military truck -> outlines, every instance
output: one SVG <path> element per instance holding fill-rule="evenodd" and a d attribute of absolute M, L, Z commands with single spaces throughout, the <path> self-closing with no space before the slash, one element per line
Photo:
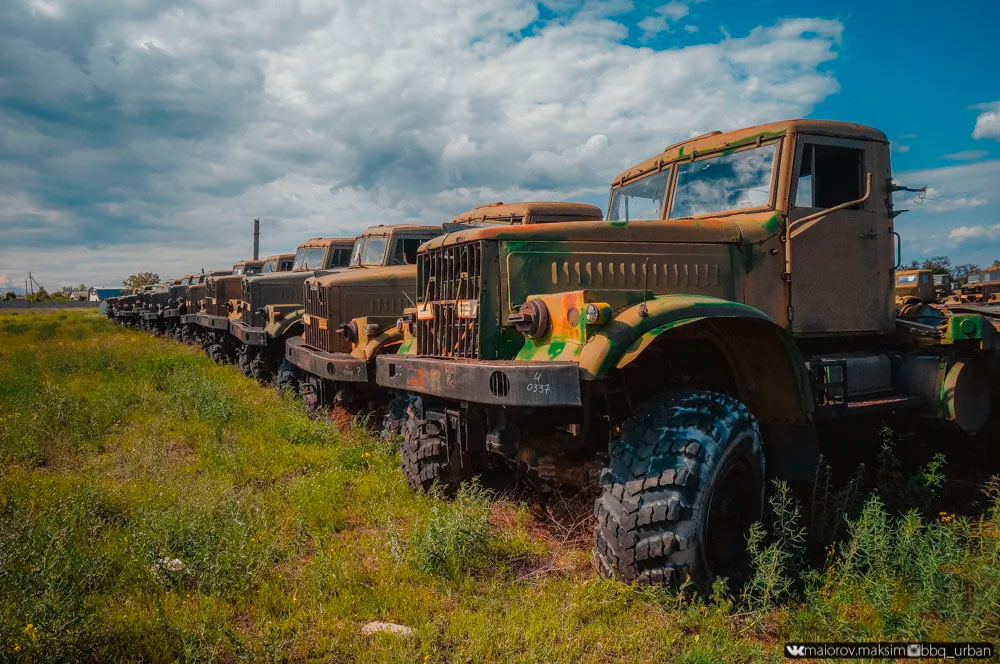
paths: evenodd
<path fill-rule="evenodd" d="M 197 274 L 182 297 L 178 298 L 177 306 L 180 325 L 180 337 L 182 342 L 203 346 L 206 335 L 202 333 L 203 329 L 198 320 L 198 316 L 203 306 L 209 278 L 230 275 L 232 270 L 215 270 Z"/>
<path fill-rule="evenodd" d="M 283 272 L 292 270 L 295 256 L 292 252 L 285 254 L 280 254 L 269 256 L 264 259 L 264 263 L 261 272 L 265 274 L 276 272 Z"/>
<path fill-rule="evenodd" d="M 287 338 L 302 333 L 302 285 L 305 280 L 321 271 L 340 268 L 347 265 L 355 240 L 351 238 L 313 238 L 301 244 L 294 255 L 290 271 L 249 276 L 242 280 L 238 319 L 231 320 L 230 331 L 234 338 L 236 362 L 244 374 L 263 383 L 272 381 L 284 355 L 284 343 Z"/>
<path fill-rule="evenodd" d="M 418 256 L 413 342 L 400 353 L 376 358 L 378 385 L 398 390 L 406 412 L 401 447 L 404 473 L 413 489 L 450 488 L 498 461 L 533 481 L 600 486 L 595 506 L 595 556 L 603 575 L 641 583 L 710 583 L 715 577 L 742 578 L 747 568 L 746 532 L 762 515 L 766 475 L 792 481 L 811 481 L 818 457 L 817 427 L 827 420 L 903 409 L 937 418 L 970 435 L 981 430 L 989 419 L 992 387 L 987 364 L 996 361 L 999 321 L 980 314 L 949 314 L 939 309 L 935 324 L 898 320 L 894 311 L 894 274 L 898 267 L 888 143 L 882 131 L 851 123 L 793 119 L 726 133 L 714 132 L 677 143 L 614 178 L 606 220 L 456 231 L 425 244 Z"/>
<path fill-rule="evenodd" d="M 963 293 L 967 296 L 967 300 L 971 302 L 988 303 L 1000 301 L 1000 267 L 991 267 L 969 275 L 968 281 Z"/>
<path fill-rule="evenodd" d="M 390 226 L 369 228 L 356 245 L 351 269 L 327 276 L 307 279 L 305 291 L 307 328 L 301 338 L 292 338 L 286 344 L 286 360 L 278 382 L 279 392 L 289 386 L 301 388 L 302 396 L 310 409 L 342 403 L 349 406 L 383 400 L 374 390 L 374 358 L 383 352 L 394 353 L 404 338 L 404 326 L 399 319 L 405 305 L 415 301 L 416 250 L 421 241 L 442 234 L 439 227 Z M 443 227 L 454 229 L 482 226 L 524 224 L 585 219 L 602 219 L 604 213 L 598 208 L 588 204 L 539 202 L 513 203 L 499 202 L 476 207 L 455 217 Z M 383 236 L 389 228 L 389 239 L 386 243 L 365 238 Z M 390 428 L 397 418 L 387 418 Z M 383 430 L 389 436 L 395 431 Z"/>
<path fill-rule="evenodd" d="M 277 375 L 276 386 L 279 392 L 299 387 L 309 410 L 332 405 L 337 395 L 343 402 L 347 384 L 355 386 L 350 396 L 371 396 L 366 360 L 387 348 L 395 348 L 401 339 L 394 323 L 408 301 L 412 302 L 417 248 L 424 242 L 443 233 L 442 226 L 398 225 L 378 225 L 367 229 L 354 241 L 347 268 L 329 273 L 310 275 L 300 288 L 302 326 L 296 329 L 302 335 L 288 336 L 282 346 L 282 359 Z"/>
<path fill-rule="evenodd" d="M 937 297 L 932 271 L 928 269 L 914 269 L 910 270 L 897 271 L 895 278 L 895 301 L 897 308 L 912 304 L 923 302 L 934 302 Z"/>
<path fill-rule="evenodd" d="M 230 317 L 238 316 L 240 312 L 236 309 L 241 293 L 241 284 L 243 277 L 261 273 L 263 266 L 263 260 L 244 260 L 235 264 L 230 274 L 216 277 L 209 277 L 206 281 L 205 296 L 197 316 L 198 323 L 201 327 L 201 337 L 203 346 L 209 357 L 220 363 L 234 362 L 236 348 L 229 334 Z"/>

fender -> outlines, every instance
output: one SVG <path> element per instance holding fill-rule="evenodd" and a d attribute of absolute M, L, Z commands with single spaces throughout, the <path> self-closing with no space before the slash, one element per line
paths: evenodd
<path fill-rule="evenodd" d="M 806 422 L 813 408 L 810 384 L 803 359 L 791 335 L 760 310 L 745 304 L 708 296 L 688 295 L 663 295 L 622 310 L 587 341 L 579 356 L 580 373 L 583 380 L 600 380 L 613 369 L 626 366 L 638 359 L 651 343 L 682 328 L 685 336 L 692 334 L 708 338 L 718 346 L 732 368 L 742 396 L 759 418 Z"/>
<path fill-rule="evenodd" d="M 305 308 L 300 305 L 267 305 L 266 309 L 268 313 L 268 324 L 264 327 L 270 339 L 277 339 L 285 336 L 292 327 L 297 323 L 301 324 Z M 273 320 L 275 311 L 281 311 L 282 315 L 281 319 L 277 321 Z"/>
<path fill-rule="evenodd" d="M 360 357 L 367 361 L 371 360 L 376 356 L 384 352 L 387 347 L 400 344 L 403 340 L 403 333 L 393 326 L 381 332 L 376 336 L 367 340 L 363 345 L 359 343 L 355 348 L 351 355 L 356 355 L 360 354 Z"/>

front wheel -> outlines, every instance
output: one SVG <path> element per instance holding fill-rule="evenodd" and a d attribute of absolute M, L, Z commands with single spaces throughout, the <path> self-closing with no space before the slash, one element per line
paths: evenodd
<path fill-rule="evenodd" d="M 764 460 L 757 423 L 745 405 L 728 395 L 698 390 L 675 390 L 660 395 L 642 405 L 626 423 L 612 447 L 610 464 L 601 475 L 602 494 L 595 503 L 595 544 L 598 567 L 603 575 L 632 583 L 680 585 L 686 578 L 705 589 L 719 576 L 739 583 L 750 569 L 745 539 L 751 525 L 761 518 L 764 494 Z"/>
<path fill-rule="evenodd" d="M 275 377 L 275 388 L 279 395 L 283 394 L 287 391 L 291 391 L 294 395 L 299 391 L 300 375 L 298 367 L 286 359 L 282 359 Z"/>

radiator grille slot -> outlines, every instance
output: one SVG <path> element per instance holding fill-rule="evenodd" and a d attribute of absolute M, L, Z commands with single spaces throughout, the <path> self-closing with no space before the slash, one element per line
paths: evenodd
<path fill-rule="evenodd" d="M 336 352 L 340 348 L 334 348 L 332 335 L 338 332 L 331 325 L 329 313 L 329 302 L 330 292 L 326 291 L 325 296 L 322 287 L 313 289 L 304 284 L 304 310 L 307 315 L 328 319 L 328 329 L 323 331 L 315 321 L 310 325 L 305 325 L 305 341 L 308 346 L 328 352 Z"/>
<path fill-rule="evenodd" d="M 434 249 L 418 256 L 418 296 L 422 302 L 431 303 L 434 318 L 416 321 L 417 354 L 445 357 L 478 358 L 480 338 L 479 311 L 471 318 L 459 318 L 457 308 L 458 300 L 480 300 L 482 287 L 482 249 L 480 243 L 472 243 Z"/>

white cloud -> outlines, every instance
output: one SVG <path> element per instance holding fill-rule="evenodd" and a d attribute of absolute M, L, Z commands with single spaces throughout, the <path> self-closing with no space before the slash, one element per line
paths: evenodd
<path fill-rule="evenodd" d="M 973 161 L 978 160 L 988 155 L 990 153 L 985 150 L 965 150 L 944 155 L 944 158 L 955 161 Z"/>
<path fill-rule="evenodd" d="M 642 39 L 648 40 L 663 32 L 670 32 L 672 24 L 688 16 L 690 9 L 685 3 L 673 1 L 656 8 L 653 13 L 640 21 L 638 26 L 643 32 Z"/>
<path fill-rule="evenodd" d="M 41 23 L 17 5 L 0 8 L 0 34 L 8 54 L 0 87 L 15 103 L 0 107 L 0 149 L 18 158 L 0 164 L 0 196 L 18 197 L 4 218 L 5 240 L 26 251 L 5 252 L 3 269 L 14 275 L 35 260 L 44 261 L 56 281 L 109 280 L 125 253 L 157 247 L 140 262 L 163 275 L 233 263 L 249 251 L 249 218 L 262 217 L 264 252 L 288 250 L 304 238 L 322 234 L 353 234 L 372 223 L 441 222 L 462 210 L 490 200 L 587 199 L 603 204 L 613 176 L 676 140 L 707 131 L 808 115 L 814 105 L 839 89 L 835 79 L 819 67 L 836 57 L 843 27 L 837 20 L 787 19 L 733 38 L 663 51 L 622 44 L 628 28 L 612 18 L 622 5 L 587 5 L 540 26 L 535 2 L 503 0 L 488 5 L 452 0 L 281 3 L 215 0 L 210 7 L 188 0 L 165 6 L 153 0 L 134 0 L 111 9 L 97 2 L 64 5 L 64 19 Z M 31 117 L 23 108 L 53 109 L 47 117 Z M 665 20 L 688 8 L 661 6 Z"/>
<path fill-rule="evenodd" d="M 982 111 L 977 118 L 972 135 L 974 139 L 985 138 L 989 138 L 1000 139 L 1000 101 L 990 103 L 980 104 L 973 107 Z"/>
<path fill-rule="evenodd" d="M 949 234 L 949 239 L 954 242 L 962 242 L 967 240 L 980 239 L 1000 239 L 1000 224 L 995 224 L 990 226 L 985 225 L 969 226 L 962 226 L 952 229 Z"/>

